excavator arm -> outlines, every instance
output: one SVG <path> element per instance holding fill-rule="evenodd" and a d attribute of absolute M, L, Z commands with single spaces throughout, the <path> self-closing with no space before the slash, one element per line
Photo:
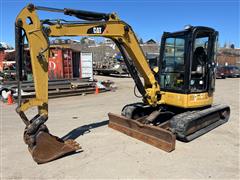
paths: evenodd
<path fill-rule="evenodd" d="M 49 46 L 48 37 L 73 36 L 87 36 L 104 37 L 112 39 L 119 48 L 123 55 L 127 66 L 135 82 L 140 93 L 142 94 L 144 101 L 155 107 L 159 99 L 160 92 L 160 88 L 155 78 L 153 73 L 148 64 L 145 56 L 131 27 L 127 24 L 119 19 L 116 14 L 111 14 L 95 13 L 91 12 L 66 9 L 61 10 L 57 9 L 34 6 L 30 4 L 21 11 L 16 20 L 16 42 L 17 56 L 19 80 L 21 81 L 22 72 L 21 65 L 23 63 L 21 52 L 23 48 L 20 45 L 22 33 L 21 30 L 23 30 L 28 40 L 31 58 L 34 82 L 36 93 L 36 98 L 20 104 L 18 111 L 24 111 L 33 106 L 39 106 L 40 113 L 47 114 L 48 88 L 48 66 Z M 44 10 L 61 12 L 61 11 L 68 15 L 73 15 L 82 19 L 93 19 L 94 21 L 85 21 L 76 23 L 46 20 L 41 21 L 37 15 L 37 10 Z M 136 70 L 140 73 L 144 80 L 144 86 L 137 74 Z M 107 20 L 101 21 L 95 21 L 96 19 L 99 20 L 102 18 Z"/>
<path fill-rule="evenodd" d="M 85 36 L 104 37 L 112 39 L 117 45 L 123 56 L 127 67 L 139 91 L 142 95 L 144 103 L 155 106 L 160 102 L 160 88 L 155 78 L 153 73 L 148 64 L 145 56 L 139 44 L 135 34 L 131 27 L 127 24 L 119 19 L 115 13 L 108 14 L 68 9 L 59 9 L 36 6 L 29 4 L 18 15 L 15 22 L 16 44 L 17 75 L 19 84 L 18 87 L 18 95 L 19 93 L 17 111 L 26 126 L 24 134 L 24 139 L 35 161 L 39 163 L 47 162 L 57 158 L 65 154 L 79 149 L 78 145 L 75 141 L 65 142 L 50 134 L 47 128 L 44 124 L 48 118 L 48 68 L 49 46 L 49 37 L 72 36 Z M 22 71 L 23 63 L 24 37 L 26 37 L 29 45 L 35 90 L 36 94 L 35 98 L 23 101 L 21 99 L 21 93 Z M 37 10 L 42 10 L 47 11 L 63 13 L 70 16 L 74 16 L 85 21 L 74 21 L 76 22 L 61 20 L 40 20 L 37 14 Z M 28 109 L 33 107 L 37 107 L 38 111 L 37 115 L 29 120 L 25 113 Z M 51 144 L 50 150 L 44 150 L 44 148 L 47 144 Z M 138 74 L 139 71 L 144 80 L 144 85 L 142 82 Z"/>

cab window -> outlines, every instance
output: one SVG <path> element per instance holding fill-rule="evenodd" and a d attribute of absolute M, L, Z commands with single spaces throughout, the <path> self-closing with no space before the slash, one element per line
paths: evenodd
<path fill-rule="evenodd" d="M 184 85 L 184 73 L 185 69 L 184 62 L 185 39 L 183 38 L 174 38 L 170 37 L 172 38 L 167 38 L 165 44 L 165 48 L 161 70 L 161 78 L 160 83 L 161 81 L 161 87 L 164 88 L 174 90 L 182 90 L 182 89 Z"/>
<path fill-rule="evenodd" d="M 209 37 L 207 36 L 196 37 L 195 41 L 193 53 L 192 64 L 191 71 L 191 75 L 190 86 L 191 92 L 198 92 L 205 91 L 207 87 L 207 76 L 206 76 L 208 56 L 208 47 Z"/>

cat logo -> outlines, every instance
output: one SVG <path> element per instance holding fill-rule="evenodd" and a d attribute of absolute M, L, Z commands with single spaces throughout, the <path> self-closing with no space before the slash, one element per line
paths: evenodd
<path fill-rule="evenodd" d="M 96 34 L 102 34 L 102 27 L 94 27 L 93 29 L 93 33 Z"/>
<path fill-rule="evenodd" d="M 102 34 L 104 32 L 105 28 L 104 24 L 103 26 L 96 26 L 89 29 L 88 29 L 87 33 L 90 34 Z"/>

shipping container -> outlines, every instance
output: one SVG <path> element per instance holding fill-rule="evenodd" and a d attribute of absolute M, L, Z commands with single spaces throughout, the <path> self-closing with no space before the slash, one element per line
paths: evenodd
<path fill-rule="evenodd" d="M 81 77 L 80 74 L 81 67 L 80 64 L 80 59 L 81 53 L 76 51 L 73 51 L 72 54 L 72 58 L 73 62 L 72 60 L 73 64 L 73 77 L 76 78 Z"/>
<path fill-rule="evenodd" d="M 93 79 L 92 53 L 86 52 L 73 51 L 73 50 L 69 48 L 65 48 L 55 47 L 54 48 L 50 48 L 49 67 L 49 78 L 50 80 L 55 79 L 63 79 L 82 78 L 88 78 Z"/>
<path fill-rule="evenodd" d="M 88 78 L 93 79 L 93 58 L 92 53 L 88 52 L 81 52 L 81 64 L 80 62 L 81 66 L 80 65 L 81 69 L 81 76 L 79 77 L 84 78 Z"/>
<path fill-rule="evenodd" d="M 63 64 L 62 53 L 62 49 L 56 48 L 51 49 L 53 48 L 50 49 L 49 65 L 48 70 L 49 68 L 48 74 L 49 72 L 49 78 L 50 80 L 55 79 L 62 79 L 64 78 L 63 73 Z"/>
<path fill-rule="evenodd" d="M 50 49 L 49 66 L 49 79 L 69 79 L 73 78 L 72 69 L 72 53 L 71 49 L 53 48 Z"/>
<path fill-rule="evenodd" d="M 64 79 L 69 79 L 73 78 L 73 73 L 72 58 L 72 50 L 70 49 L 63 49 L 62 53 L 63 55 L 63 73 Z"/>

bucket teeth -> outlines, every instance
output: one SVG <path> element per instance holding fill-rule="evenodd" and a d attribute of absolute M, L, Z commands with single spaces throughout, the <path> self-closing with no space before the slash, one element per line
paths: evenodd
<path fill-rule="evenodd" d="M 39 164 L 45 163 L 59 158 L 64 156 L 75 152 L 80 149 L 82 148 L 80 146 L 76 141 L 72 140 L 68 140 L 64 141 L 61 139 L 46 132 L 40 131 L 35 137 L 35 144 L 31 149 L 29 145 L 29 150 L 32 155 L 33 159 Z"/>

